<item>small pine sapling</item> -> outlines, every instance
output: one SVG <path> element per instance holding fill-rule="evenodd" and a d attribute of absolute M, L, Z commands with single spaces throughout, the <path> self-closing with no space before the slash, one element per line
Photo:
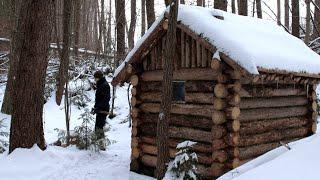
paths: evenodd
<path fill-rule="evenodd" d="M 196 153 L 192 152 L 190 150 L 193 145 L 197 143 L 189 141 L 185 141 L 179 144 L 178 144 L 176 148 L 177 148 L 178 152 L 177 152 L 174 160 L 169 163 L 168 167 L 164 180 L 169 180 L 173 179 L 180 180 L 194 180 L 199 179 L 199 177 L 197 173 L 197 165 L 198 161 Z"/>
<path fill-rule="evenodd" d="M 94 117 L 93 117 L 88 108 L 85 108 L 83 113 L 80 115 L 79 119 L 82 120 L 82 124 L 79 126 L 75 127 L 74 133 L 77 138 L 77 142 L 76 146 L 80 149 L 91 150 L 96 152 L 100 150 L 105 150 L 107 146 L 111 144 L 111 141 L 107 138 L 105 137 L 105 133 L 102 129 L 102 132 L 95 132 L 93 128 Z M 101 137 L 102 133 L 104 138 L 98 138 Z"/>

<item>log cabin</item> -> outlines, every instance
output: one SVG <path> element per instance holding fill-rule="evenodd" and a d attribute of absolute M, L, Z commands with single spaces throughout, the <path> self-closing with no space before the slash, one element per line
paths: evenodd
<path fill-rule="evenodd" d="M 215 179 L 224 173 L 241 165 L 285 143 L 291 142 L 311 135 L 316 132 L 317 108 L 317 101 L 316 88 L 320 78 L 320 57 L 306 46 L 301 40 L 292 36 L 274 23 L 269 21 L 240 16 L 217 10 L 191 6 L 180 5 L 178 18 L 177 33 L 176 57 L 174 61 L 172 107 L 169 134 L 170 157 L 174 158 L 177 144 L 186 140 L 190 140 L 198 143 L 191 149 L 198 155 L 198 173 L 206 179 Z M 160 108 L 163 72 L 164 50 L 168 25 L 166 10 L 136 45 L 116 71 L 112 82 L 112 86 L 121 85 L 126 82 L 132 84 L 131 95 L 132 136 L 131 145 L 131 171 L 147 175 L 154 176 L 157 158 L 156 127 Z"/>

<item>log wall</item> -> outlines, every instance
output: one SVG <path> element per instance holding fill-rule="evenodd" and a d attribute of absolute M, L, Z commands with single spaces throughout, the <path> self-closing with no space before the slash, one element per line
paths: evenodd
<path fill-rule="evenodd" d="M 304 84 L 278 84 L 274 83 L 262 84 L 253 84 L 245 84 L 240 92 L 241 98 L 240 108 L 241 112 L 239 119 L 241 125 L 239 132 L 239 156 L 240 164 L 244 163 L 273 149 L 282 145 L 313 134 L 316 130 L 316 108 L 314 96 L 316 86 Z"/>

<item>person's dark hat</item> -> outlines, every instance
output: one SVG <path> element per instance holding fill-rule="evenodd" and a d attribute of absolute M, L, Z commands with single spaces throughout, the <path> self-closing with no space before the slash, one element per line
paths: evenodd
<path fill-rule="evenodd" d="M 99 79 L 103 77 L 103 75 L 102 71 L 96 71 L 94 74 L 94 78 L 98 78 Z"/>

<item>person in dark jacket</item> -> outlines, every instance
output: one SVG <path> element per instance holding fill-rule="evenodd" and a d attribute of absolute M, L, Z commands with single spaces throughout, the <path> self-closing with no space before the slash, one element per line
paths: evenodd
<path fill-rule="evenodd" d="M 96 82 L 96 84 L 95 105 L 92 111 L 92 114 L 96 114 L 95 133 L 96 131 L 97 139 L 104 139 L 104 133 L 103 129 L 106 123 L 106 119 L 109 112 L 110 91 L 110 87 L 103 74 L 101 71 L 98 71 L 94 73 L 94 77 Z"/>

